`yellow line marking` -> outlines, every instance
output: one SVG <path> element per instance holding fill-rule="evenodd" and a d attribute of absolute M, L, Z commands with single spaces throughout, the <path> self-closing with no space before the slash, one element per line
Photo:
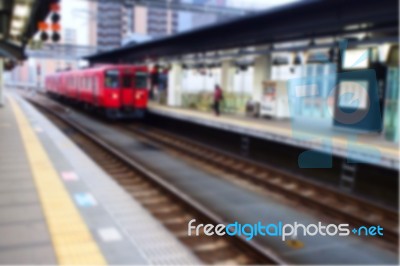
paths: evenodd
<path fill-rule="evenodd" d="M 47 154 L 24 114 L 14 99 L 10 99 L 11 105 L 17 121 L 31 168 L 32 173 L 41 203 L 58 261 L 62 265 L 103 265 L 107 264 L 105 259 L 87 227 L 71 199 L 69 194 L 60 179 Z"/>

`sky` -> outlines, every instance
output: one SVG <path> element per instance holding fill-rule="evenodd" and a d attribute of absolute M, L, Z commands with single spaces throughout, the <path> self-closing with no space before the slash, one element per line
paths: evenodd
<path fill-rule="evenodd" d="M 300 0 L 225 0 L 227 1 L 227 5 L 231 7 L 244 8 L 257 9 L 261 9 L 272 8 L 277 6 L 291 3 L 299 1 Z"/>

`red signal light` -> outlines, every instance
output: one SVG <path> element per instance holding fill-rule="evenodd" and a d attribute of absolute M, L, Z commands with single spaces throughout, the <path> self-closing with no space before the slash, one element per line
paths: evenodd
<path fill-rule="evenodd" d="M 60 31 L 61 27 L 62 26 L 58 23 L 55 23 L 51 25 L 51 27 L 52 31 L 56 32 Z"/>
<path fill-rule="evenodd" d="M 41 31 L 46 31 L 48 28 L 48 24 L 46 22 L 42 21 L 38 23 L 38 29 Z"/>
<path fill-rule="evenodd" d="M 60 11 L 60 4 L 58 3 L 53 3 L 52 5 L 51 3 L 50 9 L 51 11 L 56 12 Z"/>

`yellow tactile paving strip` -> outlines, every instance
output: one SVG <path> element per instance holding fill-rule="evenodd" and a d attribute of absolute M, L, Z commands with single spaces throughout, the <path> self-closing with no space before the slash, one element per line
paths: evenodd
<path fill-rule="evenodd" d="M 285 128 L 279 127 L 275 125 L 257 124 L 251 121 L 245 121 L 229 117 L 217 117 L 197 111 L 196 111 L 167 107 L 154 104 L 149 104 L 149 107 L 156 110 L 160 110 L 166 113 L 175 113 L 182 114 L 210 120 L 228 123 L 234 125 L 241 126 L 249 128 L 253 128 L 257 130 L 278 134 L 283 136 L 292 137 L 293 130 L 289 128 Z M 374 145 L 380 152 L 385 153 L 398 159 L 399 151 L 398 147 L 395 143 L 392 147 L 386 147 L 379 145 Z M 331 139 L 334 145 L 341 147 L 347 147 L 348 143 L 348 140 L 341 137 L 333 137 Z M 369 143 L 363 143 L 358 141 L 353 144 L 359 145 L 359 148 L 367 148 L 372 145 Z M 316 135 L 308 132 L 303 133 L 304 136 L 316 137 Z"/>
<path fill-rule="evenodd" d="M 64 265 L 105 265 L 106 261 L 74 204 L 69 194 L 64 186 L 34 131 L 18 105 L 13 99 L 9 98 L 14 113 L 17 121 L 24 144 L 34 180 L 42 206 L 53 244 L 59 264 Z"/>

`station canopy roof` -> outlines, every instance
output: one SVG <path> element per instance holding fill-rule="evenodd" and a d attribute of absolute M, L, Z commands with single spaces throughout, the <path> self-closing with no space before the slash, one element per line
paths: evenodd
<path fill-rule="evenodd" d="M 0 0 L 0 57 L 16 60 L 20 60 L 25 59 L 24 48 L 28 42 L 37 31 L 38 22 L 44 20 L 49 13 L 51 4 L 58 1 L 54 0 Z"/>
<path fill-rule="evenodd" d="M 337 0 L 333 1 L 311 0 L 304 0 L 287 5 L 270 9 L 248 16 L 228 21 L 215 25 L 204 27 L 148 42 L 127 46 L 85 57 L 92 63 L 117 63 L 134 62 L 148 60 L 157 60 L 163 57 L 171 57 L 195 53 L 267 44 L 323 37 L 339 36 L 353 33 L 366 32 L 378 36 L 386 37 L 390 36 L 394 37 L 398 36 L 398 25 L 399 9 L 397 0 Z"/>

